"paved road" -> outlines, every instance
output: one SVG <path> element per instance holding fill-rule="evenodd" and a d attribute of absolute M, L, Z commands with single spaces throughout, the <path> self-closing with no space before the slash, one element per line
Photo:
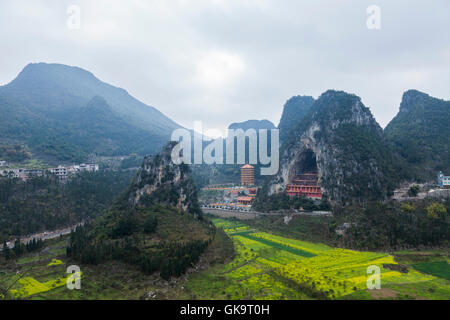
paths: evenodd
<path fill-rule="evenodd" d="M 44 240 L 53 239 L 59 237 L 59 236 L 68 234 L 77 227 L 84 224 L 84 222 L 82 222 L 72 226 L 64 228 L 51 231 L 46 231 L 30 235 L 20 238 L 21 242 L 22 243 L 26 243 L 34 239 L 39 240 L 39 239 Z M 14 243 L 16 239 L 13 240 L 7 243 L 7 245 L 10 249 L 14 248 Z M 2 247 L 0 247 L 0 252 L 2 249 Z"/>
<path fill-rule="evenodd" d="M 213 215 L 218 217 L 225 218 L 236 218 L 240 220 L 249 220 L 254 219 L 261 216 L 290 216 L 294 215 L 305 216 L 331 216 L 333 213 L 326 211 L 315 211 L 309 212 L 305 211 L 288 213 L 284 212 L 275 212 L 265 213 L 252 211 L 248 212 L 230 210 L 218 209 L 206 208 L 202 208 L 204 213 Z"/>

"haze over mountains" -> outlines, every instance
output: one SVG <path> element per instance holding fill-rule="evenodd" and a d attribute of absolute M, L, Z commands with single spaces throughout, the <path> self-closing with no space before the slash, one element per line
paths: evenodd
<path fill-rule="evenodd" d="M 141 102 L 130 95 L 126 91 L 103 82 L 87 71 L 80 68 L 57 64 L 38 63 L 27 65 L 12 82 L 0 88 L 0 145 L 23 145 L 25 150 L 24 154 L 30 153 L 32 158 L 42 158 L 50 162 L 61 162 L 86 161 L 89 155 L 99 155 L 112 156 L 136 153 L 143 155 L 158 152 L 169 139 L 173 130 L 182 127 L 156 109 Z M 397 159 L 403 159 L 399 166 L 410 166 L 411 177 L 419 179 L 429 179 L 435 176 L 437 170 L 450 171 L 449 142 L 450 102 L 434 98 L 415 90 L 410 90 L 404 94 L 399 113 L 383 131 L 373 118 L 371 122 L 378 127 L 377 134 L 390 149 Z M 286 102 L 279 125 L 281 143 L 286 144 L 290 138 L 298 136 L 302 121 L 317 113 L 318 102 L 312 96 L 294 96 Z M 229 125 L 229 129 L 275 129 L 274 124 L 267 120 L 249 120 Z M 327 105 L 325 110 L 333 112 L 333 119 L 340 118 L 345 122 L 352 117 L 353 110 Z M 320 124 L 326 130 L 335 123 L 330 120 Z"/>
<path fill-rule="evenodd" d="M 110 155 L 121 155 L 136 152 L 143 154 L 159 151 L 169 138 L 172 131 L 180 126 L 156 109 L 141 102 L 130 95 L 126 91 L 103 82 L 87 71 L 80 68 L 57 64 L 28 64 L 12 82 L 0 88 L 0 110 L 3 116 L 0 121 L 1 139 L 3 143 L 16 143 L 25 144 L 33 153 L 61 160 L 84 160 L 89 154 Z"/>

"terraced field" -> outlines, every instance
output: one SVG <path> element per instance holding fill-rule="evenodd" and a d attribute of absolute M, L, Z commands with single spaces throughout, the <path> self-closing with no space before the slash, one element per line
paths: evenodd
<path fill-rule="evenodd" d="M 144 299 L 149 291 L 156 294 L 156 299 L 426 299 L 450 299 L 450 289 L 448 255 L 446 251 L 426 252 L 405 251 L 395 253 L 395 258 L 387 253 L 361 252 L 330 247 L 326 245 L 296 240 L 255 230 L 240 222 L 215 218 L 213 221 L 216 226 L 223 228 L 233 241 L 236 253 L 232 261 L 224 260 L 212 266 L 204 265 L 205 269 L 173 280 L 167 283 L 161 280 L 158 274 L 146 275 L 131 266 L 116 262 L 96 266 L 82 265 L 82 290 L 69 290 L 65 287 L 67 276 L 66 267 L 74 262 L 68 261 L 64 254 L 65 240 L 52 240 L 45 245 L 49 248 L 42 253 L 30 254 L 8 264 L 0 266 L 0 288 L 9 288 L 9 299 Z M 380 267 L 381 275 L 381 290 L 367 290 L 367 268 L 374 265 Z M 404 267 L 399 268 L 399 261 Z M 404 273 L 405 265 L 408 272 Z"/>
<path fill-rule="evenodd" d="M 406 272 L 399 267 L 393 256 L 386 253 L 364 252 L 342 249 L 291 239 L 253 230 L 239 222 L 215 218 L 213 222 L 217 227 L 221 227 L 233 240 L 237 253 L 233 261 L 225 265 L 216 266 L 196 275 L 192 276 L 186 287 L 196 298 L 211 299 L 313 299 L 371 298 L 409 298 L 450 299 L 450 286 L 447 280 L 410 268 Z M 378 266 L 381 272 L 381 290 L 367 290 L 367 280 L 372 275 L 367 272 L 369 266 Z M 423 296 L 411 289 L 421 286 L 427 293 Z M 440 265 L 435 267 L 443 270 L 446 266 Z M 386 296 L 387 291 L 391 296 Z"/>

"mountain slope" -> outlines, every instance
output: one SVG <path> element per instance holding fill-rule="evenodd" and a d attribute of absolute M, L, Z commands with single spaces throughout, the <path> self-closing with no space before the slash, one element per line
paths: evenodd
<path fill-rule="evenodd" d="M 286 140 L 292 129 L 298 124 L 300 120 L 304 118 L 309 111 L 311 107 L 314 103 L 314 98 L 310 96 L 294 96 L 287 101 L 284 106 L 282 114 L 278 127 L 280 131 L 280 145 L 282 145 Z"/>
<path fill-rule="evenodd" d="M 142 154 L 149 152 L 153 149 L 145 146 L 154 139 L 149 132 L 128 123 L 114 113 L 112 109 L 102 97 L 94 96 L 86 105 L 82 107 L 71 117 L 67 119 L 66 125 L 62 133 L 69 139 L 88 153 L 121 155 L 136 152 Z"/>
<path fill-rule="evenodd" d="M 387 137 L 392 141 L 399 153 L 413 165 L 417 167 L 422 174 L 424 178 L 434 178 L 437 171 L 450 172 L 450 101 L 446 101 L 432 97 L 424 93 L 414 90 L 410 90 L 404 93 L 399 112 L 396 116 L 387 126 L 384 131 Z"/>
<path fill-rule="evenodd" d="M 8 93 L 20 101 L 24 101 L 36 108 L 57 111 L 65 107 L 69 108 L 78 106 L 80 101 L 86 102 L 96 96 L 102 96 L 112 108 L 116 112 L 129 122 L 146 130 L 152 131 L 156 134 L 165 134 L 180 126 L 165 116 L 155 108 L 147 105 L 134 98 L 125 90 L 102 82 L 91 73 L 81 68 L 58 64 L 37 63 L 27 65 L 18 76 L 10 83 L 4 86 L 0 90 Z"/>
<path fill-rule="evenodd" d="M 161 146 L 167 142 L 173 129 L 181 127 L 156 109 L 146 105 L 132 97 L 124 90 L 102 82 L 91 73 L 80 68 L 57 64 L 28 64 L 12 82 L 0 88 L 0 111 L 6 116 L 0 119 L 1 140 L 8 143 L 15 142 L 27 144 L 38 155 L 53 156 L 60 160 L 77 160 L 94 151 L 80 145 L 78 139 L 70 139 L 80 134 L 72 130 L 83 128 L 85 137 L 90 139 L 99 132 L 101 126 L 103 138 L 111 140 L 99 154 L 106 155 L 128 152 L 150 153 L 159 150 Z M 100 96 L 108 106 L 108 110 L 90 112 L 86 109 L 99 102 L 93 99 Z M 96 123 L 91 131 L 85 122 Z M 92 146 L 98 143 L 95 139 L 86 142 Z M 118 132 L 127 133 L 123 139 L 118 136 Z"/>
<path fill-rule="evenodd" d="M 383 199 L 391 193 L 396 183 L 402 179 L 404 174 L 401 169 L 401 159 L 393 153 L 391 148 L 383 136 L 383 131 L 373 117 L 369 109 L 364 106 L 359 97 L 344 92 L 329 90 L 320 96 L 316 101 L 309 112 L 294 129 L 280 152 L 280 169 L 277 175 L 269 179 L 262 192 L 261 197 L 283 192 L 287 184 L 291 183 L 298 172 L 318 170 L 320 184 L 325 195 L 332 201 L 336 203 L 344 204 L 360 200 Z"/>

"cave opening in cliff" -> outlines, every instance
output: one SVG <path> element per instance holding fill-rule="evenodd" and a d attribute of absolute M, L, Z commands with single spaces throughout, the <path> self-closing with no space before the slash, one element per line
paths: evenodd
<path fill-rule="evenodd" d="M 316 156 L 312 149 L 308 149 L 301 155 L 303 155 L 301 160 L 299 170 L 297 171 L 304 173 L 317 173 L 317 167 Z"/>
<path fill-rule="evenodd" d="M 301 152 L 296 161 L 292 169 L 291 174 L 291 180 L 295 179 L 297 175 L 307 173 L 311 173 L 318 174 L 318 170 L 316 158 L 316 155 L 312 149 L 307 149 L 302 152 Z"/>
<path fill-rule="evenodd" d="M 319 182 L 319 172 L 317 164 L 316 155 L 312 149 L 306 149 L 300 153 L 290 173 L 290 179 L 289 183 L 286 187 L 287 194 L 291 196 L 304 196 L 309 198 L 322 199 L 322 191 Z"/>

